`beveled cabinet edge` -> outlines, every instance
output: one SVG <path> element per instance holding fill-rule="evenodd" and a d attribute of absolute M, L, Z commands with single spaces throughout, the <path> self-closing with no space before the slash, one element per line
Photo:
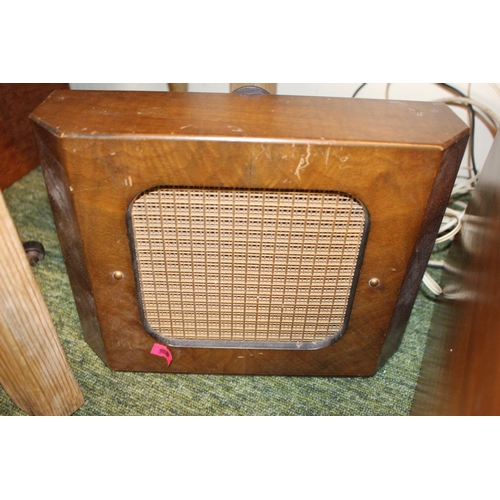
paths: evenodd
<path fill-rule="evenodd" d="M 39 149 L 43 175 L 47 190 L 50 205 L 54 216 L 56 229 L 78 314 L 84 338 L 103 361 L 108 365 L 108 358 L 98 318 L 96 305 L 92 291 L 92 285 L 89 278 L 82 240 L 66 173 L 62 163 L 58 158 L 61 156 L 60 139 L 44 128 L 35 125 L 35 139 Z"/>
<path fill-rule="evenodd" d="M 400 346 L 404 332 L 406 328 L 431 254 L 435 243 L 448 201 L 450 197 L 460 164 L 460 160 L 455 161 L 463 156 L 469 138 L 468 134 L 456 141 L 443 151 L 443 161 L 435 180 L 433 188 L 430 194 L 426 212 L 422 223 L 421 230 L 411 257 L 407 273 L 402 283 L 398 300 L 380 357 L 378 369 L 382 367 Z"/>

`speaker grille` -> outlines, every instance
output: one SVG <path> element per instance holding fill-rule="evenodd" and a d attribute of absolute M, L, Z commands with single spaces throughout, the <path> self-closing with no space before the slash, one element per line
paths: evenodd
<path fill-rule="evenodd" d="M 357 267 L 367 223 L 366 211 L 357 200 L 343 193 L 297 191 L 159 187 L 146 191 L 134 200 L 129 211 L 129 223 L 141 311 L 146 329 L 152 334 L 166 339 L 174 345 L 224 346 L 242 342 L 245 347 L 292 348 L 312 348 L 319 343 L 329 343 L 340 336 L 346 326 Z"/>

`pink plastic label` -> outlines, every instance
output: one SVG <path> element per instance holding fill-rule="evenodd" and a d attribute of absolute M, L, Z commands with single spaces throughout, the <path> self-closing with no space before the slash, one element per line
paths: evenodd
<path fill-rule="evenodd" d="M 168 348 L 166 346 L 159 344 L 154 344 L 152 349 L 150 353 L 157 356 L 164 357 L 166 360 L 169 367 L 172 361 L 172 355 Z"/>

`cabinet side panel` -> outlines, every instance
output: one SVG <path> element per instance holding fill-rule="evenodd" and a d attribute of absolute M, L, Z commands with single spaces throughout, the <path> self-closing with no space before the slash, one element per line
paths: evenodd
<path fill-rule="evenodd" d="M 384 345 L 379 362 L 379 368 L 394 354 L 399 347 L 405 330 L 424 274 L 445 212 L 468 139 L 467 134 L 443 152 L 442 165 L 436 177 L 432 191 L 429 197 L 426 213 L 421 227 L 421 231 L 413 251 L 408 273 L 403 281 L 394 314 Z"/>
<path fill-rule="evenodd" d="M 35 135 L 43 173 L 61 247 L 83 332 L 84 338 L 103 361 L 107 364 L 107 357 L 98 319 L 96 307 L 88 274 L 81 236 L 70 191 L 70 187 L 63 164 L 64 160 L 59 156 L 58 139 L 45 130 L 35 124 Z"/>

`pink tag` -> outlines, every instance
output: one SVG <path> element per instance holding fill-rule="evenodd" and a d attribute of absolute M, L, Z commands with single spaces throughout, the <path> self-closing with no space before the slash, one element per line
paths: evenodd
<path fill-rule="evenodd" d="M 154 355 L 164 357 L 166 360 L 168 365 L 170 366 L 172 359 L 172 355 L 168 348 L 166 346 L 159 344 L 154 344 L 152 350 L 149 352 Z"/>

